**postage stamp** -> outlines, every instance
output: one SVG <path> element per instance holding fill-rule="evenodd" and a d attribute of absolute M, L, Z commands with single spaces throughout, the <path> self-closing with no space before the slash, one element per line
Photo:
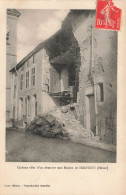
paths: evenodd
<path fill-rule="evenodd" d="M 97 5 L 96 17 L 95 28 L 106 29 L 115 30 L 119 31 L 120 30 L 121 16 L 121 9 L 117 8 L 112 1 L 113 0 L 98 0 Z"/>

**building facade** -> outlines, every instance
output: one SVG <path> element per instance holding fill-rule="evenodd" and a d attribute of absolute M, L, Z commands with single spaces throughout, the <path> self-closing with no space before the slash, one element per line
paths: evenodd
<path fill-rule="evenodd" d="M 27 123 L 34 119 L 34 118 L 37 114 L 41 114 L 43 112 L 41 104 L 42 104 L 42 95 L 48 88 L 47 84 L 43 83 L 43 70 L 46 62 L 47 62 L 46 53 L 44 49 L 40 49 L 42 50 L 37 51 L 37 53 L 32 53 L 28 59 L 24 60 L 20 63 L 19 64 L 19 68 L 13 68 L 12 71 L 12 84 L 11 82 L 12 94 L 11 100 L 12 104 L 11 113 L 11 118 L 15 120 L 17 122 L 15 125 L 23 126 L 23 122 L 27 122 Z M 47 77 L 47 81 L 48 83 L 48 79 Z"/>
<path fill-rule="evenodd" d="M 81 58 L 81 64 L 79 74 L 79 88 L 78 95 L 79 113 L 81 113 L 84 125 L 87 129 L 91 129 L 95 135 L 99 135 L 104 142 L 107 143 L 116 144 L 116 130 L 117 108 L 117 31 L 110 31 L 98 29 L 94 29 L 95 17 L 95 11 L 90 12 L 81 12 L 78 23 L 77 25 L 73 24 L 73 28 L 74 34 L 78 42 L 80 48 Z M 86 18 L 86 20 L 83 19 Z"/>
<path fill-rule="evenodd" d="M 76 102 L 76 113 L 80 121 L 86 129 L 92 130 L 95 136 L 100 136 L 101 140 L 106 143 L 116 144 L 116 123 L 117 91 L 117 32 L 104 30 L 94 29 L 95 19 L 95 11 L 91 10 L 72 10 L 67 16 L 62 25 L 61 29 L 54 35 L 44 42 L 39 45 L 11 70 L 12 78 L 12 113 L 12 118 L 22 123 L 24 121 L 29 122 L 34 119 L 35 115 L 45 113 L 57 107 Z"/>
<path fill-rule="evenodd" d="M 11 126 L 12 125 L 11 120 L 10 114 L 11 110 L 11 104 L 10 100 L 11 92 L 11 84 L 10 79 L 11 81 L 11 75 L 9 71 L 9 70 L 17 64 L 17 27 L 18 19 L 20 15 L 20 14 L 17 10 L 13 9 L 7 9 L 7 26 L 6 43 L 6 57 L 7 55 L 6 62 L 6 122 L 7 126 Z"/>

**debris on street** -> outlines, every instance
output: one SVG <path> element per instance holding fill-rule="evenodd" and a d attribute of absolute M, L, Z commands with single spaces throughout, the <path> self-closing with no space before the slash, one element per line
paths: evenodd
<path fill-rule="evenodd" d="M 71 104 L 58 108 L 47 113 L 41 115 L 37 115 L 33 121 L 26 125 L 25 131 L 28 132 L 38 134 L 43 137 L 58 138 L 64 139 L 77 140 L 85 138 L 88 139 L 93 139 L 96 141 L 100 141 L 97 139 L 95 139 L 93 132 L 90 130 L 85 129 L 78 119 L 77 120 L 75 109 L 76 111 L 76 105 L 74 104 Z"/>

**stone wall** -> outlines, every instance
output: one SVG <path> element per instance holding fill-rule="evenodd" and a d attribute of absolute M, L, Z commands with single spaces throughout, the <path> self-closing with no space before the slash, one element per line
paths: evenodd
<path fill-rule="evenodd" d="M 74 88 L 73 101 L 77 103 L 77 116 L 85 128 L 90 131 L 91 130 L 94 134 L 99 136 L 103 142 L 109 143 L 116 144 L 116 117 L 117 95 L 117 33 L 113 31 L 102 30 L 98 30 L 94 29 L 95 19 L 95 11 L 83 10 L 75 10 L 70 12 L 70 13 L 63 24 L 62 29 L 67 35 L 67 31 L 70 32 L 70 36 L 74 37 L 74 45 L 71 45 L 71 50 L 72 58 L 66 56 L 67 60 L 63 59 L 62 60 L 67 61 L 66 66 L 70 61 L 72 65 L 69 65 L 68 72 L 73 68 L 75 75 L 70 77 L 75 77 Z M 44 48 L 35 54 L 35 64 L 30 63 L 29 68 L 35 65 L 36 69 L 36 83 L 35 87 L 30 87 L 21 91 L 19 89 L 18 98 L 23 97 L 24 99 L 28 94 L 31 98 L 36 93 L 37 101 L 37 114 L 48 112 L 56 107 L 60 107 L 61 105 L 60 99 L 50 96 L 49 92 L 58 92 L 62 89 L 57 82 L 60 78 L 58 72 L 56 77 L 50 70 L 53 70 L 54 68 L 50 63 L 49 57 Z M 18 72 L 20 79 L 21 68 Z M 24 68 L 24 74 L 27 70 Z M 54 43 L 53 47 L 57 47 Z M 61 60 L 59 64 L 62 65 Z"/>
<path fill-rule="evenodd" d="M 94 12 L 84 11 L 86 12 L 81 13 L 81 15 L 78 15 L 78 23 L 73 23 L 73 31 L 74 35 L 78 42 L 80 48 L 81 64 L 79 74 L 79 88 L 77 96 L 77 101 L 79 105 L 79 117 L 84 126 L 87 127 L 86 122 L 86 107 L 84 98 L 85 96 L 86 84 L 87 80 L 87 76 L 89 72 L 89 68 L 91 64 L 91 26 L 93 22 Z"/>
<path fill-rule="evenodd" d="M 103 83 L 104 91 L 104 102 L 100 102 L 98 98 L 97 96 L 97 112 L 98 110 L 97 119 L 99 135 L 100 133 L 103 140 L 104 141 L 110 143 L 116 143 L 116 128 L 117 108 L 117 32 L 111 31 L 105 31 L 99 30 L 101 31 L 95 30 L 94 35 L 97 41 L 97 46 L 95 50 L 94 56 L 95 70 L 95 80 L 96 84 Z M 98 96 L 98 91 L 97 94 Z"/>
<path fill-rule="evenodd" d="M 17 72 L 13 73 L 12 76 L 12 100 L 13 98 L 11 117 L 16 120 L 14 124 L 18 126 L 23 124 L 23 121 L 28 122 L 29 122 L 34 119 L 35 115 L 35 102 L 37 105 L 37 109 L 36 114 L 40 115 L 53 109 L 58 106 L 59 108 L 60 104 L 60 103 L 58 99 L 53 98 L 49 95 L 50 77 L 50 68 L 49 57 L 46 53 L 46 50 L 43 48 L 35 54 L 34 54 L 28 59 L 22 65 Z M 31 71 L 34 66 L 35 68 L 35 86 L 31 86 Z M 29 116 L 30 117 L 26 116 L 26 102 L 25 102 L 28 97 L 30 108 L 30 112 Z M 26 72 L 29 71 L 29 87 L 26 88 Z M 23 87 L 21 90 L 20 85 L 21 75 L 23 75 Z M 15 89 L 16 91 L 16 95 L 14 95 L 15 93 Z M 33 55 L 34 57 L 34 63 L 33 60 Z M 20 110 L 23 109 L 22 111 Z"/>
<path fill-rule="evenodd" d="M 42 51 L 40 51 L 36 53 L 34 57 L 34 64 L 33 61 L 33 56 L 24 63 L 21 68 L 14 73 L 12 73 L 13 81 L 14 81 L 12 84 L 12 97 L 14 97 L 13 102 L 13 107 L 11 111 L 13 113 L 11 114 L 12 118 L 13 118 L 19 122 L 21 120 L 22 122 L 25 117 L 26 119 L 26 109 L 25 100 L 28 96 L 30 103 L 30 115 L 28 120 L 30 121 L 34 118 L 33 114 L 34 116 L 35 109 L 33 112 L 33 107 L 35 103 L 36 100 L 37 104 L 37 114 L 41 114 L 41 104 L 42 86 L 42 79 L 41 81 L 42 73 Z M 32 86 L 31 83 L 31 71 L 34 66 L 35 68 L 35 86 Z M 26 72 L 29 71 L 29 87 L 26 88 Z M 23 75 L 23 87 L 21 90 L 20 85 L 21 75 Z M 14 84 L 16 87 L 16 96 L 14 96 Z M 22 113 L 20 110 L 21 102 L 22 100 L 22 106 L 23 108 Z M 15 109 L 16 114 L 14 116 L 13 111 Z M 35 101 L 34 99 L 35 97 Z"/>
<path fill-rule="evenodd" d="M 52 73 L 53 67 L 51 66 L 49 61 L 49 57 L 45 49 L 43 49 L 42 52 L 42 62 L 41 66 L 42 70 L 42 76 L 41 78 L 42 82 L 42 86 L 41 103 L 41 113 L 45 113 L 53 109 L 57 106 L 59 106 L 59 102 L 52 98 L 49 94 L 49 92 L 54 92 L 58 90 L 59 90 L 58 83 L 57 77 L 56 79 L 53 73 L 52 75 Z M 52 78 L 53 76 L 53 80 Z"/>
<path fill-rule="evenodd" d="M 90 117 L 88 106 L 90 97 L 94 97 L 96 124 L 95 131 L 96 135 L 100 135 L 103 142 L 116 144 L 116 117 L 117 95 L 117 33 L 113 31 L 109 31 L 99 30 L 94 29 L 95 13 L 94 11 L 86 12 L 78 16 L 78 24 L 73 23 L 73 29 L 74 35 L 77 40 L 80 47 L 81 63 L 79 75 L 79 91 L 77 96 L 79 107 L 80 119 L 84 126 L 86 128 L 90 127 Z M 99 91 L 100 85 L 101 84 L 103 85 L 104 95 L 104 100 L 101 101 L 99 96 L 101 95 Z M 92 109 L 93 111 L 93 106 Z"/>

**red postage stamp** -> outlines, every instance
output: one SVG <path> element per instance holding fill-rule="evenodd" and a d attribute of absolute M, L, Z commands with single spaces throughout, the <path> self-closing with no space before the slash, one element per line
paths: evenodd
<path fill-rule="evenodd" d="M 96 17 L 95 28 L 106 29 L 116 30 L 118 31 L 120 30 L 121 16 L 121 9 L 117 8 L 112 1 L 113 0 L 98 0 L 97 5 Z"/>

